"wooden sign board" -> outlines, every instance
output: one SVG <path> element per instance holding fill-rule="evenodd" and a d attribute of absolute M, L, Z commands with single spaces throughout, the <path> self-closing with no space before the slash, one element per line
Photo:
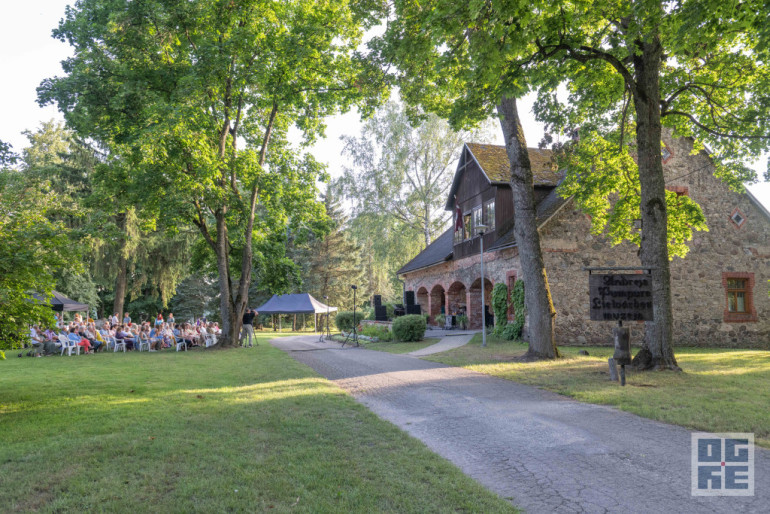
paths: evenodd
<path fill-rule="evenodd" d="M 653 321 L 652 286 L 652 277 L 648 274 L 590 274 L 589 279 L 590 309 L 590 320 L 595 321 Z"/>

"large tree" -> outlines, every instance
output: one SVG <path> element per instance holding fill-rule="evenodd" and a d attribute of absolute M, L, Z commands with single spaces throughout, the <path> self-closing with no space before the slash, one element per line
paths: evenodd
<path fill-rule="evenodd" d="M 514 228 L 526 291 L 525 299 L 529 322 L 529 340 L 528 359 L 555 358 L 558 354 L 554 338 L 555 311 L 550 294 L 535 217 L 534 182 L 525 138 L 519 116 L 516 98 L 527 92 L 527 84 L 505 56 L 506 50 L 516 52 L 522 49 L 520 41 L 514 41 L 509 49 L 501 47 L 493 34 L 485 32 L 485 22 L 478 17 L 491 8 L 491 2 L 471 2 L 461 3 L 439 0 L 427 4 L 416 0 L 398 0 L 394 2 L 395 18 L 389 22 L 386 34 L 372 45 L 386 63 L 393 63 L 399 68 L 396 77 L 406 101 L 448 118 L 454 127 L 468 126 L 496 114 L 499 118 L 511 169 L 511 185 L 514 209 Z"/>
<path fill-rule="evenodd" d="M 330 184 L 323 199 L 330 225 L 328 233 L 313 238 L 304 253 L 307 268 L 304 274 L 303 290 L 311 293 L 318 299 L 328 297 L 324 304 L 338 306 L 343 310 L 352 309 L 353 294 L 350 285 L 359 287 L 357 299 L 366 300 L 368 289 L 364 284 L 364 270 L 361 264 L 361 248 L 356 243 L 349 232 L 348 220 L 342 211 L 340 198 L 336 195 L 335 187 Z"/>
<path fill-rule="evenodd" d="M 168 0 L 81 0 L 67 14 L 54 35 L 72 43 L 76 54 L 64 63 L 65 77 L 49 79 L 40 88 L 41 103 L 56 101 L 69 123 L 80 131 L 121 148 L 133 167 L 131 177 L 122 177 L 135 196 L 167 218 L 195 225 L 216 257 L 224 344 L 237 344 L 241 317 L 247 305 L 255 246 L 288 223 L 318 216 L 321 211 L 315 203 L 315 181 L 322 169 L 311 157 L 298 157 L 287 142 L 288 129 L 295 124 L 310 142 L 323 131 L 323 117 L 346 109 L 366 97 L 370 87 L 366 62 L 355 54 L 364 32 L 374 20 L 358 9 L 359 2 L 312 0 L 281 2 L 234 0 L 199 0 L 184 2 Z"/>
<path fill-rule="evenodd" d="M 95 307 L 102 300 L 113 299 L 112 309 L 122 317 L 125 299 L 139 300 L 144 294 L 153 297 L 150 302 L 165 304 L 175 292 L 175 287 L 186 271 L 189 260 L 186 254 L 190 245 L 190 230 L 169 234 L 165 227 L 157 222 L 157 216 L 151 209 L 144 209 L 141 201 L 129 206 L 124 182 L 114 179 L 117 172 L 130 174 L 121 160 L 111 156 L 108 150 L 78 138 L 76 134 L 59 122 L 49 121 L 42 124 L 37 130 L 25 132 L 30 144 L 22 153 L 21 167 L 30 178 L 48 181 L 67 209 L 59 217 L 71 229 L 70 236 L 79 248 L 86 266 L 78 273 L 64 268 L 57 273 L 57 289 L 72 298 Z"/>
<path fill-rule="evenodd" d="M 671 126 L 679 136 L 694 136 L 700 149 L 707 144 L 719 175 L 737 186 L 753 174 L 742 162 L 768 148 L 769 123 L 768 74 L 766 36 L 763 26 L 767 19 L 759 1 L 731 4 L 709 0 L 691 0 L 671 4 L 655 0 L 567 3 L 540 2 L 519 4 L 504 1 L 476 2 L 458 5 L 440 0 L 427 5 L 406 0 L 396 3 L 399 16 L 389 43 L 405 38 L 412 42 L 412 53 L 430 58 L 411 60 L 407 73 L 416 78 L 436 67 L 444 73 L 428 75 L 429 88 L 454 91 L 452 106 L 441 96 L 423 94 L 434 108 L 465 116 L 498 103 L 502 97 L 538 87 L 541 93 L 540 115 L 557 128 L 579 131 L 578 150 L 585 143 L 596 149 L 608 147 L 607 141 L 615 142 L 620 152 L 630 153 L 624 141 L 633 136 L 633 163 L 638 175 L 641 264 L 652 269 L 655 322 L 646 323 L 644 347 L 636 362 L 643 368 L 677 368 L 673 350 L 668 243 L 681 244 L 682 230 L 669 231 L 667 198 L 661 160 L 661 125 Z M 559 87 L 566 84 L 570 95 L 567 107 L 559 106 Z M 698 227 L 697 209 L 691 209 L 692 226 Z M 445 34 L 436 46 L 435 29 Z M 605 164 L 607 160 L 595 152 L 593 157 Z M 457 84 L 472 84 L 457 93 Z"/>
<path fill-rule="evenodd" d="M 654 321 L 646 323 L 643 347 L 634 362 L 641 369 L 678 369 L 673 349 L 673 317 L 669 262 L 671 254 L 685 255 L 684 241 L 691 237 L 691 230 L 705 227 L 700 209 L 688 200 L 675 202 L 675 195 L 666 191 L 661 157 L 662 127 L 670 127 L 677 136 L 694 136 L 697 150 L 708 148 L 718 176 L 738 190 L 744 181 L 754 179 L 754 172 L 743 163 L 770 148 L 770 70 L 767 59 L 759 56 L 766 49 L 751 25 L 768 15 L 753 2 L 729 4 L 707 0 L 692 0 L 671 4 L 653 0 L 629 2 L 603 3 L 600 10 L 593 3 L 545 6 L 524 30 L 532 43 L 532 52 L 523 62 L 533 63 L 533 72 L 544 77 L 539 113 L 553 126 L 563 129 L 578 129 L 579 139 L 573 146 L 574 153 L 604 168 L 616 161 L 615 174 L 630 173 L 635 196 L 619 188 L 579 195 L 583 207 L 595 206 L 599 198 L 618 197 L 630 199 L 613 221 L 621 221 L 627 234 L 634 218 L 641 218 L 640 251 L 641 265 L 652 269 Z M 566 104 L 559 102 L 558 86 L 568 79 L 569 97 Z M 573 180 L 587 171 L 585 166 L 572 166 Z M 610 225 L 610 231 L 619 234 L 617 222 Z"/>

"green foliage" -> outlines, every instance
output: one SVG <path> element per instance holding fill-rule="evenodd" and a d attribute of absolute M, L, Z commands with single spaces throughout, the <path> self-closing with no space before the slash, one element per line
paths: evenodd
<path fill-rule="evenodd" d="M 351 233 L 362 250 L 362 263 L 369 293 L 383 295 L 385 300 L 396 301 L 400 296 L 402 289 L 395 272 L 411 258 L 433 241 L 446 227 L 450 214 L 444 210 L 447 192 L 453 176 L 454 165 L 464 142 L 488 140 L 489 136 L 483 131 L 453 131 L 446 122 L 433 114 L 409 117 L 405 106 L 394 100 L 380 109 L 366 122 L 359 136 L 343 136 L 344 152 L 352 161 L 352 166 L 346 169 L 339 183 L 345 197 L 352 205 Z"/>
<path fill-rule="evenodd" d="M 169 304 L 168 311 L 173 312 L 177 320 L 187 320 L 202 316 L 210 318 L 218 311 L 218 289 L 216 283 L 216 276 L 204 273 L 198 273 L 188 277 L 179 284 L 175 295 Z"/>
<path fill-rule="evenodd" d="M 10 144 L 0 140 L 0 167 L 13 166 L 18 160 L 18 155 L 14 152 L 12 147 Z"/>
<path fill-rule="evenodd" d="M 26 341 L 26 325 L 38 323 L 47 326 L 53 322 L 53 314 L 49 306 L 32 301 L 30 295 L 32 291 L 49 296 L 55 285 L 55 271 L 64 268 L 79 270 L 81 266 L 77 249 L 68 236 L 68 230 L 61 221 L 51 221 L 50 214 L 63 208 L 60 197 L 50 190 L 50 184 L 36 180 L 17 170 L 0 169 L 0 348 L 13 348 Z"/>
<path fill-rule="evenodd" d="M 440 327 L 445 327 L 446 317 L 444 314 L 439 314 L 434 317 L 434 318 L 436 325 Z"/>
<path fill-rule="evenodd" d="M 420 315 L 404 315 L 396 318 L 393 322 L 392 327 L 392 331 L 395 339 L 402 342 L 410 342 L 419 341 L 423 339 L 426 328 L 425 318 Z"/>
<path fill-rule="evenodd" d="M 511 299 L 515 312 L 515 321 L 507 326 L 502 335 L 506 339 L 511 340 L 520 338 L 525 321 L 526 310 L 525 299 L 525 286 L 523 280 L 519 279 L 514 283 L 513 290 L 511 294 Z"/>
<path fill-rule="evenodd" d="M 634 221 L 641 219 L 640 204 L 641 192 L 638 167 L 629 147 L 620 148 L 619 134 L 611 133 L 604 137 L 595 132 L 583 134 L 579 143 L 568 145 L 562 163 L 568 171 L 565 179 L 560 186 L 560 194 L 565 197 L 572 196 L 579 207 L 591 216 L 592 232 L 597 235 L 605 234 L 613 245 L 627 241 L 641 245 L 641 231 L 634 227 Z M 685 257 L 689 249 L 687 242 L 692 239 L 693 231 L 708 231 L 705 217 L 700 207 L 688 196 L 677 196 L 674 192 L 666 191 L 668 217 L 668 250 L 670 256 Z"/>
<path fill-rule="evenodd" d="M 275 259 L 279 236 L 323 217 L 322 207 L 316 200 L 316 182 L 327 178 L 322 164 L 292 147 L 288 135 L 290 127 L 298 127 L 308 144 L 324 131 L 324 118 L 357 105 L 366 113 L 381 93 L 370 63 L 356 52 L 365 31 L 375 20 L 359 3 L 313 0 L 251 4 L 198 0 L 183 2 L 82 0 L 69 10 L 54 35 L 74 46 L 74 56 L 67 61 L 66 76 L 48 79 L 39 88 L 40 103 L 56 102 L 68 122 L 83 135 L 106 143 L 129 169 L 112 169 L 111 178 L 129 200 L 157 213 L 160 222 L 176 229 L 194 225 L 217 261 L 222 315 L 235 323 L 236 308 L 248 303 L 252 270 L 259 265 L 267 278 L 276 279 L 280 271 L 288 274 L 285 280 L 274 280 L 283 289 L 296 284 L 296 268 L 282 255 Z"/>
<path fill-rule="evenodd" d="M 391 331 L 386 327 L 375 325 L 364 325 L 362 329 L 362 334 L 371 337 L 375 337 L 382 341 L 389 342 L 393 340 L 393 335 Z"/>
<path fill-rule="evenodd" d="M 349 232 L 348 218 L 344 213 L 334 187 L 330 184 L 324 196 L 324 204 L 326 213 L 324 233 L 310 235 L 310 243 L 297 253 L 305 268 L 302 274 L 303 290 L 309 292 L 317 299 L 331 306 L 350 307 L 353 302 L 353 291 L 349 286 L 356 283 L 359 287 L 356 297 L 360 300 L 368 296 L 366 289 L 360 286 L 365 283 L 361 262 L 361 248 L 351 236 Z"/>
<path fill-rule="evenodd" d="M 463 329 L 467 328 L 468 324 L 468 317 L 465 315 L 460 315 L 456 317 L 456 321 L 458 325 L 459 325 L 464 328 Z"/>
<path fill-rule="evenodd" d="M 357 310 L 355 314 L 355 321 L 354 323 L 353 311 L 338 311 L 335 320 L 335 324 L 339 330 L 347 332 L 351 331 L 354 325 L 358 325 L 361 320 L 365 319 L 365 313 Z"/>
<path fill-rule="evenodd" d="M 102 301 L 115 301 L 116 277 L 125 277 L 125 291 L 132 301 L 130 309 L 153 304 L 165 305 L 174 293 L 176 285 L 187 270 L 189 259 L 187 251 L 191 243 L 190 231 L 179 231 L 158 223 L 152 209 L 146 209 L 144 199 L 127 206 L 125 183 L 119 177 L 129 172 L 122 161 L 105 149 L 81 141 L 73 131 L 54 121 L 44 122 L 38 130 L 25 132 L 30 144 L 23 152 L 23 168 L 29 176 L 50 182 L 67 210 L 51 214 L 64 222 L 81 251 L 85 266 L 79 273 L 63 269 L 57 275 L 57 290 L 76 300 L 97 308 Z M 111 310 L 113 306 L 104 304 L 100 310 Z"/>
<path fill-rule="evenodd" d="M 499 316 L 504 322 L 495 324 L 494 335 L 508 341 L 520 339 L 522 330 L 524 325 L 526 310 L 524 295 L 524 281 L 520 279 L 515 282 L 509 298 L 508 297 L 508 290 L 505 284 L 500 283 L 496 284 L 493 290 L 493 306 L 495 306 L 496 320 L 497 321 L 498 312 L 497 307 L 506 306 L 501 311 Z M 515 320 L 511 324 L 507 320 L 507 309 L 511 303 L 515 311 Z"/>
<path fill-rule="evenodd" d="M 494 285 L 492 292 L 492 305 L 495 316 L 495 333 L 504 328 L 507 324 L 507 313 L 509 305 L 508 289 L 505 283 L 499 282 Z"/>

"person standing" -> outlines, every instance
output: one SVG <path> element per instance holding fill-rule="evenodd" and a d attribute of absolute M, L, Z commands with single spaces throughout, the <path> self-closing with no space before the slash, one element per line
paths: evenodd
<path fill-rule="evenodd" d="M 128 312 L 127 311 L 124 315 L 123 320 L 123 324 L 130 327 L 131 323 L 131 319 Z"/>
<path fill-rule="evenodd" d="M 257 313 L 255 310 L 247 309 L 243 316 L 243 325 L 241 337 L 242 342 L 242 346 L 246 347 L 245 341 L 247 336 L 249 341 L 248 347 L 253 347 L 254 332 L 253 331 L 253 321 Z"/>
<path fill-rule="evenodd" d="M 109 321 L 110 321 L 112 326 L 115 327 L 119 324 L 119 317 L 117 311 L 112 317 Z"/>
<path fill-rule="evenodd" d="M 168 325 L 173 328 L 175 324 L 175 321 L 173 313 L 169 313 L 167 320 Z"/>

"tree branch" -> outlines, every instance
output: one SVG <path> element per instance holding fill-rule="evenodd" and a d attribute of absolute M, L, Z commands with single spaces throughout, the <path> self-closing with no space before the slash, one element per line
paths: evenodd
<path fill-rule="evenodd" d="M 736 139 L 744 139 L 759 140 L 770 139 L 770 135 L 743 135 L 718 131 L 705 125 L 695 118 L 692 114 L 680 111 L 674 111 L 667 111 L 661 112 L 661 118 L 670 115 L 675 115 L 682 116 L 689 119 L 694 124 L 709 134 L 719 137 L 724 137 Z"/>

